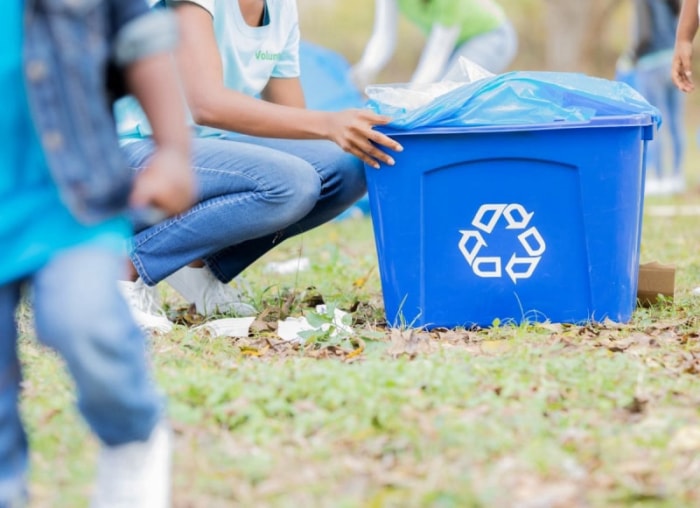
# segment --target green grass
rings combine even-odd
[[[700,392],[700,301],[689,294],[700,281],[700,220],[696,217],[644,216],[641,259],[676,264],[676,299],[636,311],[629,325],[604,324],[584,327],[552,325],[499,326],[481,331],[459,330],[408,334],[384,329],[381,291],[371,223],[365,219],[328,224],[278,247],[244,274],[265,314],[251,338],[213,338],[180,324],[173,333],[152,339],[154,375],[169,399],[168,410],[175,430],[174,499],[176,507],[512,507],[587,507],[591,506],[700,507]],[[75,410],[72,386],[56,356],[36,345],[25,310],[20,350],[25,373],[22,409],[30,433],[32,507],[85,507],[93,479],[97,445]],[[281,344],[266,321],[305,314],[320,300],[350,311],[358,339],[334,341],[325,336],[306,347]],[[354,2],[320,2],[315,16],[301,19],[312,39],[358,55],[372,12],[359,13]],[[691,186],[684,197],[647,200],[647,205],[697,203],[700,160],[695,142],[695,106],[688,121],[689,149],[687,168]],[[400,59],[387,70],[386,80],[404,80],[421,44],[410,27],[401,26],[406,39]],[[267,262],[309,257],[310,270],[283,276],[265,272]],[[172,291],[162,288],[171,315],[187,325],[197,324]],[[353,38],[335,39],[330,15],[346,20]],[[542,44],[534,29],[523,37],[528,50]],[[531,9],[534,1],[509,0],[511,9]],[[533,55],[523,50],[518,68],[527,68]]]
[[[700,222],[690,217],[662,218],[645,216],[641,258],[678,264],[676,300],[638,311],[628,325],[603,324],[584,327],[553,325],[499,326],[481,331],[391,332],[382,328],[381,294],[370,222],[366,219],[332,223],[283,245],[250,268],[246,276],[257,299],[267,307],[270,318],[302,315],[319,297],[344,309],[355,308],[356,329],[364,342],[318,343],[304,347],[281,344],[268,329],[245,339],[213,338],[184,326],[153,341],[155,375],[169,399],[169,411],[177,434],[174,474],[176,507],[239,506],[689,506],[699,506],[700,398],[696,388],[700,371],[699,304],[688,292],[699,279]],[[20,347],[26,374],[23,408],[32,440],[32,489],[36,506],[84,507],[93,477],[96,445],[74,410],[71,384],[54,356],[36,345],[26,331]],[[267,262],[309,256],[312,269],[285,277],[266,273]],[[175,295],[163,287],[172,314],[186,312]],[[696,193],[672,200],[649,200],[648,204],[693,202]]]

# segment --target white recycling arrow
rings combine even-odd
[[[519,235],[518,238],[520,242],[530,256],[534,257],[541,256],[546,251],[546,245],[544,240],[539,232],[535,227],[532,227]],[[529,238],[532,238],[537,243],[537,247],[535,248],[530,244]]]
[[[539,257],[519,257],[513,254],[506,266],[506,271],[513,282],[517,284],[517,279],[525,279],[531,277],[541,258]],[[515,268],[520,266],[524,266],[528,269],[525,271],[516,271]]]
[[[502,214],[508,223],[506,229],[525,229],[534,215],[534,212],[528,213],[522,205],[518,204],[509,204]],[[514,213],[517,213],[518,218],[514,217]]]
[[[492,232],[507,205],[503,204],[485,204],[480,207],[475,216],[472,222],[472,225],[489,234]],[[484,216],[489,213],[493,213],[487,223],[483,223]]]
[[[470,266],[472,265],[481,248],[487,246],[487,244],[480,233],[477,231],[468,231],[460,230],[462,237],[459,243],[459,248]],[[467,247],[467,242],[471,239],[475,239],[475,243],[471,251]]]
[[[535,214],[527,210],[522,204],[512,203],[510,204],[484,204],[480,206],[471,223],[477,230],[460,230],[461,238],[459,242],[460,250],[476,276],[486,278],[494,278],[503,277],[503,266],[505,263],[505,271],[514,284],[523,279],[529,279],[533,274],[547,248],[547,244],[535,226],[529,226]],[[505,230],[521,230],[517,237],[527,256],[519,256],[514,252],[506,264],[507,254],[503,257],[487,256],[479,256],[488,245],[486,240],[497,226],[502,216],[505,221]]]
[[[496,278],[502,276],[502,262],[500,257],[478,257],[472,266],[474,274],[480,277],[487,278]],[[491,270],[481,268],[484,265],[491,265]]]

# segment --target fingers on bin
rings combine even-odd
[[[379,169],[382,163],[392,166],[396,163],[391,156],[374,144],[368,143],[364,143],[357,146],[356,150],[361,154],[360,157],[363,161],[375,169]]]
[[[396,152],[400,152],[403,151],[403,146],[388,136],[382,133],[374,130],[370,139],[376,144],[386,147]]]
[[[382,162],[388,165],[392,166],[396,163],[393,158],[385,152],[377,148],[374,147],[370,149],[369,153],[374,159]]]
[[[362,162],[371,167],[375,169],[379,169],[380,165],[378,161],[374,159],[370,156],[359,149],[354,149],[349,152],[359,158]]]

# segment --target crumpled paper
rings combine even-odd
[[[195,331],[204,331],[215,337],[248,337],[250,328],[256,317],[246,317],[244,318],[228,318],[213,320],[205,323],[194,328]],[[281,339],[291,342],[304,342],[304,338],[300,336],[300,332],[315,330],[325,332],[330,328],[331,323],[325,323],[319,327],[312,326],[304,316],[300,317],[289,317],[277,323],[277,334]],[[347,312],[335,308],[332,323],[335,328],[349,334],[353,334],[353,329],[342,322]],[[327,313],[327,307],[322,304],[315,307],[317,313]]]

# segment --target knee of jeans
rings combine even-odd
[[[322,196],[327,197],[335,195],[339,201],[346,202],[349,204],[353,203],[358,199],[363,196],[367,189],[366,184],[364,164],[360,159],[346,152],[338,151],[337,155],[333,162],[334,171],[328,175],[322,185]]]
[[[75,376],[80,411],[95,433],[105,442],[112,445],[137,440],[143,440],[147,438],[155,422],[160,418],[164,400],[155,387],[142,364],[137,363],[141,368],[124,369],[123,365],[113,364],[101,368],[90,365],[82,366],[91,372]]]
[[[116,349],[85,348],[78,352],[76,357],[69,364],[79,395],[81,408],[99,412],[108,407],[110,411],[121,410],[129,410],[134,404],[135,399],[149,399],[153,390],[148,377],[148,371],[144,360]],[[145,356],[145,352],[141,351],[141,356]]]
[[[126,303],[116,289],[109,286],[100,291],[91,292],[90,297],[81,299],[69,298],[36,309],[35,316],[37,335],[42,342],[56,350],[65,360],[73,375],[85,378],[75,380],[100,385],[103,379],[107,383],[121,381],[114,376],[125,380],[144,365],[144,338],[143,333],[134,322]]]
[[[124,413],[123,417],[128,419],[135,412],[152,412],[158,404],[150,378],[144,335],[130,319],[122,322],[111,316],[90,326],[73,327],[79,331],[69,339],[55,345],[58,352],[64,359],[73,379],[79,395],[79,404],[82,411],[90,420],[94,415]]]
[[[285,192],[284,209],[291,219],[297,219],[304,216],[313,209],[320,197],[321,193],[321,182],[317,172],[309,165],[304,163],[293,169],[293,177],[284,182]]]

